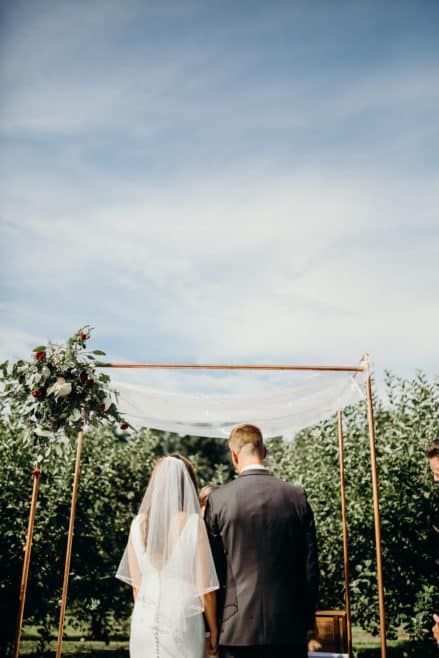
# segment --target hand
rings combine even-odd
[[[432,628],[433,635],[438,645],[439,645],[439,615],[435,614],[433,614],[433,618],[435,622],[435,624]]]
[[[211,632],[209,638],[206,638],[206,651],[208,655],[209,656],[213,655],[213,656],[217,655],[218,648],[217,643],[218,641],[216,632]]]
[[[307,632],[307,647],[309,652],[317,652],[322,650],[322,645],[317,638],[317,631],[315,627],[313,629],[309,629]]]

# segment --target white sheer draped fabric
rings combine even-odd
[[[228,437],[232,428],[237,424],[244,422],[250,422],[259,426],[266,438],[282,435],[286,438],[290,438],[299,430],[312,425],[342,409],[363,399],[363,373],[335,372],[324,372],[307,378],[287,387],[275,388],[266,392],[246,396],[240,395],[225,396],[167,392],[113,382],[114,389],[119,393],[119,409],[135,427],[143,426],[177,433],[210,437]]]
[[[118,569],[116,576],[138,590],[132,621],[130,643],[130,658],[145,658],[150,655],[175,657],[186,656],[193,658],[203,655],[204,630],[202,617],[203,607],[203,595],[218,588],[218,582],[206,532],[194,485],[183,462],[173,457],[165,457],[157,466],[152,476],[138,514],[132,522],[127,546]]]

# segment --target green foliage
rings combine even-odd
[[[375,415],[377,463],[380,501],[385,600],[388,636],[393,637],[402,626],[411,636],[422,640],[430,635],[431,613],[439,608],[437,573],[430,536],[433,514],[438,507],[438,492],[433,483],[424,454],[426,444],[436,436],[439,425],[438,383],[431,383],[421,374],[412,381],[404,381],[387,374],[386,379],[387,400],[374,400]],[[321,608],[344,608],[343,557],[337,425],[333,418],[299,434],[294,444],[285,444],[280,439],[270,443],[270,467],[280,478],[304,485],[316,515],[322,577]],[[365,402],[346,410],[343,417],[345,456],[345,472],[349,542],[352,614],[354,622],[376,634],[379,625],[370,453]]]
[[[229,467],[215,461],[227,461],[226,443],[222,440],[185,437],[143,429],[129,436],[115,432],[111,427],[89,428],[85,435],[81,463],[81,471],[70,575],[67,614],[74,625],[88,624],[91,638],[107,639],[117,626],[115,619],[125,623],[130,614],[132,597],[128,587],[114,577],[126,543],[129,526],[138,509],[154,465],[159,457],[170,452],[180,452],[188,456],[197,467],[200,484],[223,481],[229,475]],[[36,519],[26,606],[26,621],[39,625],[40,638],[39,653],[46,649],[53,626],[57,623],[62,585],[75,455],[75,445],[66,440],[58,443],[43,466]],[[0,587],[0,611],[11,623],[4,627],[2,640],[5,654],[11,649],[15,630],[17,609],[11,605],[18,597],[32,483],[33,447],[22,442],[22,429],[14,411],[0,421],[0,561],[11,566],[2,576]]]
[[[17,439],[19,432],[14,422],[7,423],[0,417],[0,551],[1,576],[0,585],[0,617],[2,621],[0,636],[0,655],[8,656],[12,654],[18,609],[18,599],[22,567],[23,549],[26,533],[26,524],[32,487],[31,469],[28,462],[28,454],[21,450],[21,446]]]
[[[167,433],[162,436],[162,443],[164,451],[168,454],[177,452],[189,458],[195,467],[200,487],[209,484],[221,484],[233,478],[234,473],[234,468],[230,458],[227,441],[223,439],[191,436],[186,436],[182,437],[176,434],[171,433]]]
[[[110,379],[108,375],[97,370],[96,356],[106,354],[100,350],[87,351],[86,342],[90,337],[92,328],[87,325],[79,330],[63,344],[49,342],[47,347],[43,345],[36,347],[29,361],[20,360],[10,366],[7,361],[0,365],[2,388],[0,398],[6,401],[14,416],[21,419],[25,431],[22,436],[24,445],[29,442],[35,443],[35,461],[39,463],[49,456],[52,447],[57,448],[65,437],[75,437],[85,423],[97,426],[114,422],[122,423],[123,419],[116,407],[116,396],[109,386]],[[124,423],[121,428],[128,428],[128,424]]]
[[[130,613],[132,597],[126,585],[115,579],[115,573],[127,540],[127,534],[132,518],[136,514],[157,457],[163,453],[160,437],[145,430],[136,433],[129,442],[117,442],[109,429],[100,429],[87,436],[81,466],[82,470],[80,491],[78,497],[78,522],[76,527],[70,591],[71,605],[70,610],[78,622],[88,621],[92,637],[107,639],[114,624],[114,619],[126,619]]]
[[[154,464],[162,451],[158,437],[145,430],[134,434],[130,441],[121,440],[108,428],[94,428],[85,434],[71,567],[67,614],[78,622],[87,622],[92,636],[107,638],[114,619],[125,620],[129,615],[131,600],[129,589],[113,577],[124,548],[130,523],[137,510]],[[26,621],[40,625],[41,642],[40,653],[44,650],[52,627],[57,621],[62,584],[75,452],[69,443],[65,441],[60,454],[52,453],[42,472],[35,527],[26,608]],[[0,613],[10,616],[10,625],[2,630],[3,655],[7,655],[14,634],[17,610],[12,610],[11,602],[17,602],[32,485],[32,446],[24,446],[19,430],[10,417],[9,424],[2,422],[0,448],[0,495],[1,499],[0,534],[0,562],[9,565],[8,571],[3,570],[0,588]]]
[[[136,512],[157,457],[175,450],[188,456],[197,468],[201,486],[209,482],[222,483],[233,476],[226,442],[143,430],[127,436],[109,427],[97,427],[85,432],[67,611],[70,623],[87,624],[91,637],[107,639],[115,631],[115,620],[126,622],[133,602],[129,588],[113,578],[126,543],[130,521]],[[437,512],[439,487],[434,487],[424,456],[425,443],[436,437],[439,424],[438,385],[420,375],[411,382],[387,375],[385,401],[375,400],[378,469],[381,513],[386,614],[390,636],[402,627],[422,644],[430,633],[432,611],[439,610],[437,583],[429,534],[433,516]],[[316,514],[322,574],[321,608],[344,608],[342,539],[340,504],[338,447],[335,419],[331,419],[300,433],[292,444],[276,439],[269,444],[269,465],[278,477],[304,485]],[[43,465],[25,618],[41,628],[40,656],[43,652],[51,629],[57,622],[61,593],[75,453],[73,441],[60,441]],[[0,613],[4,621],[0,635],[0,654],[7,656],[12,646],[32,483],[33,445],[23,443],[21,420],[12,405],[0,412],[0,561],[9,568],[2,570],[0,589]],[[378,617],[370,458],[365,405],[361,404],[344,412],[345,466],[349,536],[352,616],[360,627],[376,632]]]

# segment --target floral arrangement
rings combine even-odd
[[[49,455],[52,446],[58,442],[77,435],[80,429],[87,425],[118,424],[122,431],[128,430],[129,426],[117,409],[117,394],[110,386],[110,377],[96,368],[101,365],[96,357],[105,356],[105,352],[98,350],[87,351],[87,344],[93,328],[86,324],[64,343],[49,343],[35,348],[30,361],[19,360],[10,367],[8,361],[0,365],[1,372],[0,379],[3,383],[2,398],[6,399],[10,409],[20,418],[25,428],[24,437],[25,442],[35,441],[39,449],[36,460],[40,462]]]

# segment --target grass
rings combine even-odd
[[[124,639],[111,640],[107,645],[101,641],[93,641],[79,635],[77,631],[68,628],[63,643],[63,657],[70,658],[129,658],[128,638]],[[432,641],[428,646],[418,647],[405,636],[401,634],[398,640],[391,640],[387,642],[387,658],[438,658],[438,652]],[[353,637],[354,655],[358,658],[380,658],[380,639],[373,636],[358,628],[353,628]],[[37,656],[38,634],[36,627],[29,627],[25,629],[21,646],[20,656]],[[56,640],[52,640],[50,647],[50,652],[46,656],[54,656],[56,648]]]
[[[406,633],[401,632],[396,640],[387,640],[387,658],[438,658],[437,650],[433,642],[426,645],[420,646],[409,639]],[[373,636],[357,626],[352,628],[354,655],[358,658],[380,658],[381,654],[381,646],[379,637]]]
[[[62,655],[71,658],[78,656],[84,658],[87,656],[94,658],[128,658],[129,654],[128,647],[128,637],[115,636],[108,644],[102,641],[96,641],[88,639],[86,633],[83,634],[69,625],[67,625],[65,630],[62,648]],[[37,626],[28,626],[24,628],[20,651],[20,656],[37,656],[39,635]],[[46,656],[55,656],[56,646],[57,629],[55,629],[52,635],[53,639],[50,644],[50,652]]]
[[[81,657],[104,658],[128,658],[129,654],[128,649],[128,642],[115,642],[111,641],[107,646],[104,642],[92,641],[65,640],[63,643],[62,655],[71,658]],[[35,658],[38,645],[37,641],[27,640],[23,640],[21,645],[20,656],[32,656]],[[52,642],[50,646],[50,654],[46,654],[53,656],[56,650],[56,642]]]

